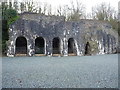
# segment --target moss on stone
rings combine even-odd
[[[98,45],[97,41],[87,41],[89,42],[89,46],[90,46],[88,51],[91,56],[93,53],[93,55],[97,53],[98,53]]]

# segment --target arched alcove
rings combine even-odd
[[[25,37],[21,36],[17,38],[16,41],[16,45],[15,43],[16,47],[16,51],[15,49],[16,52],[14,53],[19,54],[27,54],[27,41]]]
[[[45,42],[44,38],[40,37],[37,37],[35,40],[35,54],[45,54]]]
[[[75,55],[76,54],[75,49],[76,51],[75,46],[75,42],[73,38],[69,38],[68,41],[68,53],[69,55],[72,54],[70,55],[74,54]]]
[[[52,42],[53,54],[60,54],[60,41],[59,37],[55,37]]]
[[[90,45],[88,41],[85,46],[85,55],[90,55]]]

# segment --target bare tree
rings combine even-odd
[[[25,10],[25,6],[24,2],[20,2],[20,10],[22,14]]]
[[[71,5],[67,6],[69,5],[59,6],[57,9],[57,15],[60,16],[65,16],[66,18],[66,20],[71,21],[77,21],[85,17],[85,9],[82,3],[76,0],[75,4],[72,0]]]
[[[12,3],[13,2],[9,1],[9,9],[12,9]]]
[[[25,4],[26,11],[29,12],[33,12],[37,13],[38,11],[38,10],[34,2],[32,1],[34,0],[27,1],[29,0],[26,0],[24,4]]]
[[[58,16],[62,16],[62,11],[63,9],[61,5],[59,5],[59,7],[57,9],[57,14]]]
[[[100,20],[107,21],[112,25],[113,29],[118,30],[118,26],[117,17],[117,13],[113,7],[109,4],[104,3],[100,3],[102,4],[96,6],[92,8],[92,18],[95,19]]]
[[[52,6],[50,5],[48,5],[48,15],[52,15]]]
[[[67,18],[68,15],[70,11],[70,7],[67,5],[60,6],[62,5],[60,5],[57,9],[57,15],[60,16],[65,16]]]
[[[39,7],[38,13],[41,14],[42,14],[42,10],[40,6]]]
[[[17,11],[19,10],[18,2],[16,0],[13,4],[14,9]]]
[[[46,14],[47,10],[47,8],[48,4],[46,3],[44,3],[43,8],[43,12],[41,13]]]
[[[109,5],[111,4],[102,3],[101,4],[96,6],[92,8],[92,15],[93,19],[101,20],[110,21],[110,20],[115,18],[115,11],[113,7],[111,6]]]
[[[75,4],[76,2],[76,7],[72,0],[71,5],[71,7],[67,8],[70,10],[70,14],[67,16],[68,20],[76,21],[82,19],[84,18],[82,17],[86,17],[85,16],[84,12],[85,14],[85,8],[83,4],[77,0],[76,0]]]

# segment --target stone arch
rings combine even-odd
[[[68,41],[68,55],[76,55],[76,54],[75,41],[73,38],[69,38]]]
[[[90,43],[88,41],[85,45],[85,55],[90,55]]]
[[[111,35],[109,33],[107,36],[108,42],[107,46],[108,44],[108,53],[109,55],[112,51],[111,52],[112,46],[111,40],[112,42]]]
[[[116,39],[117,38],[113,37],[113,53],[117,53],[117,48],[116,45],[117,47],[116,43]]]
[[[61,45],[60,47],[61,43],[60,38],[58,37],[54,37],[56,38],[53,38],[52,42],[52,46],[53,54],[60,54],[60,53],[61,49],[60,51],[61,47],[60,49]]]
[[[42,37],[37,37],[35,40],[35,54],[45,54],[45,39]]]
[[[24,36],[20,36],[16,38],[15,48],[16,46],[15,50],[15,54],[26,54],[27,56],[27,40]]]
[[[85,46],[85,53],[83,54],[88,55],[95,55],[100,52],[100,53],[104,51],[100,51],[99,46],[101,49],[101,45],[100,47],[97,41],[94,41],[90,40],[92,41],[86,41]],[[99,43],[100,43],[100,42],[99,41]]]

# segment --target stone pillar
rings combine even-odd
[[[104,32],[100,31],[99,30],[97,38],[98,40],[98,46],[99,54],[105,54],[104,49],[105,51],[104,42],[103,37],[104,39],[103,34],[103,33]]]
[[[104,37],[104,53],[107,54],[108,52],[108,41],[107,34],[105,34]]]
[[[113,41],[111,36],[111,39],[110,50],[111,55],[113,52]]]
[[[28,56],[32,56],[35,55],[35,42],[31,40],[27,40],[27,52]]]
[[[76,40],[74,40],[76,51],[76,55],[79,56],[80,56],[80,53],[79,46]]]
[[[50,40],[46,40],[46,55],[48,56],[52,56],[52,41]]]
[[[64,37],[63,40],[63,56],[68,56],[68,43],[67,38]]]
[[[112,36],[112,53],[116,53],[117,52],[116,48],[117,50],[116,45],[116,41],[115,37]]]
[[[44,39],[44,54],[46,55],[47,54],[46,47],[46,42],[47,44],[46,39]]]
[[[109,37],[109,42],[108,47],[109,45],[108,51],[110,55],[112,52],[112,40],[110,35]]]
[[[116,37],[112,36],[112,53],[116,53],[116,43],[115,38]]]
[[[98,46],[99,52],[99,54],[105,54],[104,51],[103,39],[101,38],[100,42],[99,40],[98,42],[99,48]]]
[[[60,54],[63,55],[63,41],[64,40],[60,39]]]
[[[7,48],[8,46],[7,52],[7,56],[10,57],[14,57],[15,55],[15,41],[9,41],[11,40],[7,41]]]
[[[108,52],[108,46],[107,42],[105,42],[104,53],[107,54]]]
[[[113,53],[117,53],[117,45],[116,40],[117,39],[113,38]]]
[[[85,53],[85,48],[86,44],[84,42],[82,43],[81,41],[80,45],[79,49],[80,47],[79,52],[80,52],[79,56],[83,56]]]

